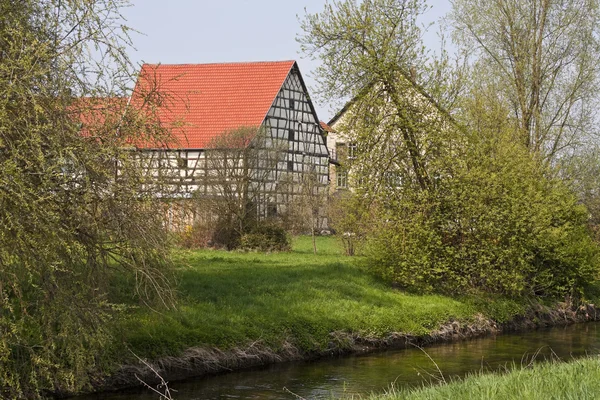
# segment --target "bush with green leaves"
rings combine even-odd
[[[240,243],[240,247],[245,250],[256,250],[265,252],[270,251],[289,251],[291,247],[291,241],[285,229],[272,223],[263,222],[254,227],[252,231],[241,236]]]
[[[465,158],[467,162],[458,162],[453,175],[439,180],[432,191],[412,191],[405,187],[402,195],[387,203],[380,211],[381,220],[369,241],[367,251],[371,265],[379,273],[403,287],[416,291],[459,293],[466,291],[484,291],[515,296],[530,295],[553,296],[580,296],[586,285],[598,278],[599,249],[590,234],[587,224],[588,212],[561,181],[549,177],[549,172],[520,145],[509,141],[503,141],[480,151],[471,151]]]

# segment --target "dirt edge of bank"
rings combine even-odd
[[[417,346],[423,346],[515,331],[529,330],[546,327],[600,320],[600,310],[592,303],[575,308],[565,303],[559,303],[556,307],[552,308],[537,304],[531,306],[527,312],[504,323],[498,323],[480,314],[475,315],[469,322],[451,320],[436,330],[426,335],[419,336],[401,333],[391,333],[384,338],[364,337],[354,333],[340,332],[330,332],[330,341],[327,350],[306,353],[301,351],[290,342],[284,343],[279,351],[275,351],[259,342],[255,342],[246,347],[225,351],[214,348],[190,348],[178,357],[166,357],[146,363],[142,362],[122,366],[117,373],[97,383],[93,391],[112,391],[139,386],[144,382],[150,385],[159,384],[161,376],[167,382],[284,362],[310,360],[347,354],[359,354],[386,349],[399,349]]]

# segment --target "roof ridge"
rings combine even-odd
[[[187,66],[210,65],[233,65],[256,64],[262,64],[295,63],[297,60],[291,60],[268,61],[244,61],[222,62],[196,63],[175,63],[171,64],[163,63],[143,63],[143,65],[156,66]]]

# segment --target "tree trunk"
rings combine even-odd
[[[313,247],[313,251],[315,255],[317,254],[316,239],[315,231],[316,229],[314,219],[313,217],[312,232],[312,237]]]

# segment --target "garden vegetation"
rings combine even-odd
[[[156,102],[155,93],[139,94],[139,106],[126,109],[123,99],[133,69],[124,56],[129,39],[118,12],[123,2],[110,0],[24,1],[2,0],[0,4],[0,198],[0,394],[0,398],[36,398],[49,393],[74,393],[90,386],[106,366],[107,349],[112,341],[112,319],[123,308],[107,296],[110,280],[117,272],[131,278],[130,293],[142,302],[153,307],[170,308],[173,303],[169,274],[168,240],[160,217],[163,213],[156,194],[163,190],[158,182],[152,181],[132,156],[132,144],[143,140],[161,144],[169,135],[151,115]]]
[[[177,356],[190,347],[233,349],[259,342],[276,353],[290,344],[304,354],[321,354],[331,348],[348,348],[348,335],[380,339],[394,331],[422,336],[452,319],[468,320],[478,314],[502,322],[524,312],[525,297],[582,299],[598,278],[600,249],[591,232],[588,206],[595,207],[597,196],[592,180],[572,177],[587,169],[569,160],[581,160],[581,146],[591,138],[589,114],[598,87],[598,30],[600,20],[597,1],[537,2],[530,16],[520,2],[497,1],[485,11],[498,18],[486,21],[471,0],[457,0],[452,19],[461,47],[477,46],[477,52],[464,64],[452,69],[445,54],[433,61],[423,49],[418,19],[428,9],[424,0],[343,0],[327,3],[322,13],[305,15],[299,40],[305,52],[323,61],[317,72],[322,94],[330,99],[353,98],[340,127],[357,146],[356,158],[348,166],[354,193],[339,200],[332,222],[344,233],[346,254],[364,253],[357,264],[328,247],[327,239],[313,236],[321,216],[322,198],[306,196],[299,206],[313,233],[312,243],[301,242],[294,252],[263,255],[209,250],[177,253],[177,269],[173,272],[162,198],[171,190],[151,174],[136,155],[135,144],[151,142],[156,149],[170,141],[169,132],[154,115],[168,96],[152,83],[133,95],[125,108],[134,69],[125,56],[130,41],[119,13],[126,0],[0,0],[0,307],[0,398],[38,398],[50,394],[75,393],[94,386],[116,364],[127,361],[126,348],[144,357]],[[256,214],[257,195],[251,184],[252,163],[277,163],[279,154],[262,160],[252,155],[253,147],[234,145],[249,136],[242,127],[214,143],[212,166],[221,182],[205,182],[222,193],[198,193],[198,200],[212,203],[217,227],[202,238],[186,237],[191,244],[209,241],[229,249],[288,250],[291,240],[280,226],[263,224]],[[487,28],[506,20],[514,35],[488,35]],[[178,275],[181,305],[175,310],[171,274]],[[304,192],[314,195],[314,182],[304,182]],[[408,291],[391,290],[389,282]]]
[[[275,354],[284,354],[291,349],[296,355],[309,356],[351,350],[354,338],[363,338],[373,343],[386,340],[393,331],[416,336],[428,334],[450,320],[474,322],[479,315],[502,323],[524,313],[530,303],[525,299],[511,299],[491,296],[484,299],[476,296],[451,297],[433,294],[429,295],[412,294],[390,289],[386,282],[365,270],[361,263],[362,257],[344,257],[344,251],[336,237],[317,236],[318,255],[314,254],[311,236],[294,237],[291,252],[262,253],[206,249],[178,251],[175,256],[179,295],[179,308],[158,314],[137,306],[128,289],[130,285],[120,279],[114,281],[112,297],[132,307],[120,324],[121,341],[139,356],[151,359],[180,356],[190,348],[242,351],[259,348]]]

